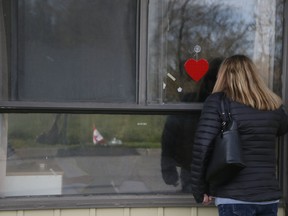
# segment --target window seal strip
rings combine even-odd
[[[202,109],[204,103],[196,103],[162,104],[151,104],[147,105],[137,104],[115,103],[105,103],[83,102],[60,103],[46,102],[18,102],[0,102],[0,113],[25,113],[29,112],[36,113],[60,113],[58,112],[68,113],[117,113],[121,114],[126,113],[150,113],[154,114],[160,113],[162,114],[174,112],[189,112],[198,111]]]

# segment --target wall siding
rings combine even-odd
[[[71,209],[39,210],[27,210],[21,211],[23,210],[13,211],[0,211],[0,216],[148,216],[146,215],[153,216],[173,216],[177,215],[182,216],[218,216],[217,208],[213,207],[209,207],[175,208],[170,207],[168,208],[164,208],[158,207],[160,208],[130,208],[94,209]],[[284,208],[279,208],[278,216],[284,216]]]

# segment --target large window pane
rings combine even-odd
[[[16,26],[17,32],[11,32],[15,37],[18,33],[17,41],[13,41],[12,45],[18,46],[12,49],[17,52],[17,65],[14,69],[11,77],[12,99],[24,101],[59,101],[63,102],[72,101],[117,102],[136,103],[136,38],[137,0],[97,0],[93,1],[87,0],[51,0],[47,1],[39,0],[19,0],[17,10],[18,17]]]
[[[192,141],[200,112],[194,114],[178,115],[101,115],[91,114],[87,115],[73,114],[1,114],[1,185],[0,192],[1,196],[59,195],[78,194],[101,194],[162,193],[191,192],[189,174],[191,155]]]
[[[247,55],[253,59],[257,65],[265,81],[277,94],[281,95],[282,89],[281,70],[282,60],[283,0],[245,0],[241,1],[235,0],[150,0],[149,13],[149,48],[148,99],[148,103],[175,103],[183,100],[183,95],[190,95],[189,101],[199,102],[204,100],[211,90],[211,83],[215,82],[217,67],[222,59],[234,54],[243,54]],[[210,67],[206,75],[198,82],[194,81],[186,72],[184,68],[185,61],[193,57],[195,60],[206,59],[209,63]],[[193,50],[197,45],[201,47],[201,51],[198,53]]]

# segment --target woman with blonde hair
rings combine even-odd
[[[209,204],[214,196],[218,211],[220,216],[229,215],[243,215],[248,216],[257,215],[277,215],[278,203],[282,193],[281,193],[276,176],[276,148],[277,138],[285,134],[288,130],[288,117],[285,111],[280,98],[270,90],[260,76],[254,63],[247,56],[241,55],[234,55],[224,60],[221,65],[219,70],[218,75],[212,94],[205,101],[196,132],[193,146],[191,170],[193,194],[197,203]],[[241,142],[243,157],[246,167],[234,178],[229,182],[224,185],[214,186],[205,181],[205,173],[214,147],[213,140],[221,130],[220,107],[220,102],[223,95],[229,102],[231,116],[237,123]]]

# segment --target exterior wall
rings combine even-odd
[[[21,211],[23,210],[17,211],[0,211],[0,216],[148,216],[146,215],[153,216],[173,216],[177,215],[186,216],[218,216],[217,208],[213,207],[208,207],[176,208],[171,207],[167,208],[158,207],[160,208],[126,208],[98,209],[68,209],[62,210],[58,209],[52,210],[29,210]],[[284,216],[284,210],[281,208],[279,208],[278,216]]]

